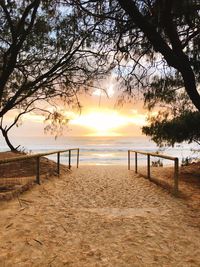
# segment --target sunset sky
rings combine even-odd
[[[75,111],[66,110],[65,112],[66,116],[71,118],[68,125],[62,135],[77,136],[137,136],[141,135],[141,127],[146,124],[147,112],[143,107],[143,103],[137,99],[133,99],[131,103],[124,103],[123,106],[115,105],[119,96],[119,92],[115,87],[113,81],[107,79],[104,86],[107,90],[107,94],[101,90],[95,88],[89,95],[83,94],[79,96],[82,107],[81,115]],[[44,136],[44,117],[32,113],[26,115],[23,119],[23,124],[19,127],[12,130],[15,136],[24,136],[28,134],[30,136]],[[10,115],[11,120],[14,115]]]

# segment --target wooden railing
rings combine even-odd
[[[15,157],[5,159],[1,159],[0,162],[0,164],[2,164],[14,162],[25,160],[34,159],[36,159],[36,183],[40,184],[40,158],[43,157],[48,156],[53,154],[57,154],[57,173],[59,176],[60,172],[60,154],[68,152],[68,168],[71,169],[71,151],[77,151],[77,157],[76,166],[78,169],[79,163],[79,148],[72,148],[74,149],[61,150],[51,151],[46,153],[42,153],[26,155]]]
[[[135,153],[135,173],[139,172],[138,171],[138,159],[137,155],[140,154],[147,155],[147,178],[151,179],[151,175],[150,166],[151,168],[150,160],[150,156],[162,158],[169,160],[175,161],[174,162],[174,184],[173,191],[174,195],[177,195],[178,193],[179,172],[179,161],[177,157],[171,157],[171,156],[154,153],[144,152],[145,151],[128,150],[128,170],[130,170],[131,166],[131,152]]]

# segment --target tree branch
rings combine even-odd
[[[0,5],[4,11],[8,24],[9,25],[12,37],[12,40],[14,40],[15,33],[15,29],[13,23],[9,12],[5,4],[5,0],[0,0]]]

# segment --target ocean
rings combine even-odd
[[[127,165],[127,154],[129,149],[146,151],[155,152],[159,151],[160,153],[177,157],[181,160],[187,157],[194,159],[200,155],[192,150],[199,149],[198,145],[194,143],[190,144],[178,144],[173,147],[167,147],[159,149],[154,142],[150,141],[146,136],[134,137],[88,137],[84,136],[80,137],[65,136],[59,137],[56,141],[53,137],[45,136],[43,137],[17,137],[14,139],[12,139],[14,145],[22,145],[21,149],[27,152],[36,153],[40,153],[47,152],[53,150],[61,150],[71,148],[80,148],[80,164],[83,165],[89,164],[96,165]],[[0,151],[7,151],[8,149],[4,141],[0,138]],[[142,155],[138,155],[139,164],[146,165],[146,156]],[[64,154],[61,154],[61,163],[67,164],[68,160],[68,155]],[[73,152],[72,164],[75,164],[76,159],[74,153],[76,152]],[[170,164],[170,161],[164,159],[163,162],[166,165]],[[49,156],[50,159],[56,160],[56,155],[51,155],[53,156]],[[131,159],[134,160],[134,154]]]

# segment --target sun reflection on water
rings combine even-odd
[[[113,153],[96,153],[92,155],[97,156],[102,158],[113,157],[116,155]]]

